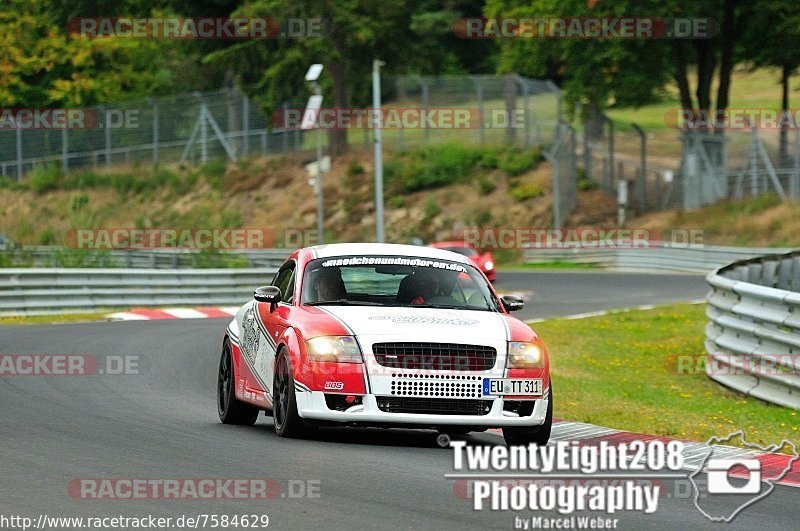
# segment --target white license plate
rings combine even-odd
[[[515,378],[497,379],[483,378],[483,392],[484,396],[518,396],[541,395],[542,391],[543,379],[519,379]]]

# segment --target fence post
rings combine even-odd
[[[205,102],[203,102],[201,106],[200,121],[201,150],[201,161],[204,165],[207,161],[208,157],[208,140],[207,121],[206,117],[207,109]]]
[[[289,150],[289,139],[288,134],[289,136],[288,117],[288,103],[284,102],[282,106],[283,110],[284,121],[283,140],[283,148],[284,154],[287,154]]]
[[[61,139],[62,147],[61,151],[62,163],[62,170],[65,174],[69,169],[68,158],[68,131],[67,127],[64,127],[61,132]]]
[[[23,173],[23,157],[22,134],[22,130],[17,123],[16,132],[16,154],[17,176],[17,180],[21,181]]]
[[[478,107],[479,133],[479,142],[482,147],[485,143],[484,114],[484,93],[482,79],[478,76],[469,76],[475,84],[476,92],[476,99]]]
[[[795,128],[794,134],[793,167],[793,172],[790,181],[791,196],[796,199],[800,196],[800,129]]]
[[[249,155],[249,119],[250,115],[249,102],[249,98],[244,94],[242,94],[243,102],[243,118],[242,123],[243,131],[242,148],[243,156],[246,157]]]
[[[610,172],[608,177],[609,179],[609,183],[612,187],[614,186],[615,176],[614,172],[615,168],[615,124],[611,119],[604,115],[604,117],[608,124],[609,128],[609,140],[608,144],[609,152],[609,168]]]
[[[640,137],[640,157],[639,176],[638,203],[639,201],[640,214],[644,214],[647,209],[646,205],[647,195],[646,162],[646,135],[643,129],[636,124],[631,124]]]
[[[422,89],[422,97],[423,109],[424,115],[428,116],[429,108],[429,89],[427,84],[422,77],[418,77],[417,80]],[[424,130],[424,140],[426,144],[428,144],[430,131],[429,130],[428,122],[426,119]]]
[[[530,139],[530,122],[529,99],[529,88],[528,84],[523,82],[523,95],[524,117],[524,144],[526,149],[530,148],[531,144]]]
[[[157,165],[159,161],[159,147],[160,137],[159,124],[159,108],[157,102],[151,100],[153,109],[152,140],[152,160],[153,166]]]
[[[105,107],[105,150],[106,154],[105,159],[105,164],[106,168],[111,168],[111,152],[112,148],[111,125],[111,120],[110,109],[107,107]]]

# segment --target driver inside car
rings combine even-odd
[[[331,267],[329,268],[322,268],[312,272],[312,286],[316,295],[315,302],[336,301],[346,299],[347,294],[339,267]]]

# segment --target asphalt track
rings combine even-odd
[[[85,353],[97,356],[139,356],[140,374],[77,376],[0,376],[0,516],[153,516],[267,514],[274,528],[398,529],[512,528],[515,516],[530,517],[530,512],[475,511],[444,474],[452,472],[452,451],[438,448],[433,432],[371,429],[324,429],[315,440],[282,440],[273,433],[271,418],[261,417],[255,427],[232,427],[219,424],[215,408],[215,385],[220,343],[227,319],[175,320],[0,327],[0,354],[59,353]],[[499,289],[531,291],[533,299],[524,318],[529,318],[701,298],[706,288],[701,276],[630,275],[583,273],[507,273],[498,282]],[[106,501],[76,498],[68,492],[69,481],[81,478],[268,478],[278,483],[281,494],[269,500],[168,500]],[[800,510],[797,489],[779,486],[772,494],[746,510],[734,522],[733,529],[796,529]],[[706,529],[712,526],[686,497],[673,496],[661,499],[656,514],[618,513],[619,528]],[[289,497],[289,480],[319,481],[319,497],[313,499]],[[497,435],[488,433],[468,436],[470,443],[500,443]]]

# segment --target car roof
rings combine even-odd
[[[441,249],[413,245],[397,244],[365,243],[341,243],[337,244],[318,245],[308,248],[316,258],[322,258],[353,255],[375,255],[380,256],[389,255],[405,257],[414,257],[440,259],[465,263],[470,263],[463,255]]]

